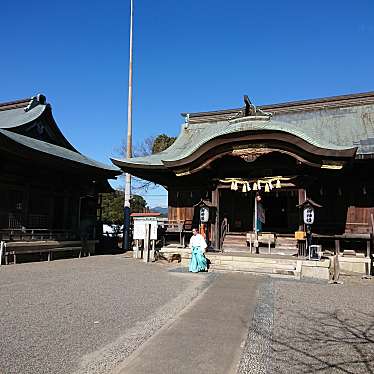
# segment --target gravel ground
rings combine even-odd
[[[190,302],[213,278],[208,274],[197,275],[172,273],[166,268],[157,264],[144,264],[120,255],[54,261],[50,262],[18,264],[0,267],[0,332],[0,373],[12,374],[67,373],[107,373],[155,332],[160,327],[172,318]]]
[[[290,373],[374,373],[374,280],[355,282],[346,282],[342,285],[316,284],[310,284],[302,282],[275,282],[274,293],[274,323],[272,341],[273,355],[271,373]]]
[[[374,373],[374,280],[363,280],[359,278],[347,277],[342,285],[332,285],[320,282],[313,282],[273,279],[269,279],[259,291],[258,302],[246,345],[243,351],[242,358],[238,373],[275,373],[279,374],[302,373]]]
[[[271,278],[267,278],[267,280],[262,283],[258,291],[257,300],[257,305],[253,317],[252,322],[241,357],[237,374],[263,374],[268,372],[269,365],[269,361],[271,354],[271,337],[273,325],[273,282]]]

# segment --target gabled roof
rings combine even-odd
[[[53,159],[57,159],[99,169],[112,177],[121,174],[117,168],[93,160],[83,155],[75,149],[63,135],[53,118],[50,104],[47,103],[44,95],[40,94],[30,98],[4,103],[0,103],[0,136],[9,143],[3,144],[3,149],[8,144],[12,144],[16,147],[20,147],[33,152],[37,152]],[[54,144],[48,141],[45,141],[29,136],[27,131],[33,123],[42,123],[43,121],[49,125],[58,140],[58,144]]]
[[[25,111],[26,106],[22,107],[17,107],[9,108],[0,107],[0,128],[10,129],[18,127],[24,125],[33,121],[40,117],[46,109],[48,105],[39,105],[31,110]]]
[[[78,152],[63,135],[53,118],[51,105],[46,102],[46,96],[39,94],[28,99],[24,99],[5,103],[0,103],[0,128],[7,129],[11,131],[19,133],[22,135],[31,136],[28,132],[29,126],[36,123],[40,120],[42,122],[47,122],[49,127],[56,137],[57,144],[65,148]]]
[[[26,107],[29,103],[31,99],[32,98],[23,98],[25,99],[20,99],[8,102],[0,103],[0,111],[18,108],[22,108]]]

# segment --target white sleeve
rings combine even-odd
[[[207,248],[207,244],[203,236],[201,234],[200,236],[200,241],[199,239],[200,244],[199,242],[202,252],[204,253],[206,248]]]

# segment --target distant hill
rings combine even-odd
[[[160,213],[162,217],[167,217],[168,215],[168,208],[164,207],[154,207],[149,209],[151,210],[149,211],[154,212],[158,212]]]

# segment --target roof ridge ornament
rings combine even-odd
[[[45,105],[46,101],[46,97],[44,95],[40,94],[37,95],[32,97],[28,105],[24,109],[25,112],[27,112],[34,108],[35,107],[40,104],[41,105]]]
[[[270,118],[272,115],[272,113],[270,112],[266,112],[260,109],[253,104],[247,95],[244,95],[244,101],[245,105],[244,112],[244,117],[248,117],[255,116],[253,117],[261,116],[265,116]]]

